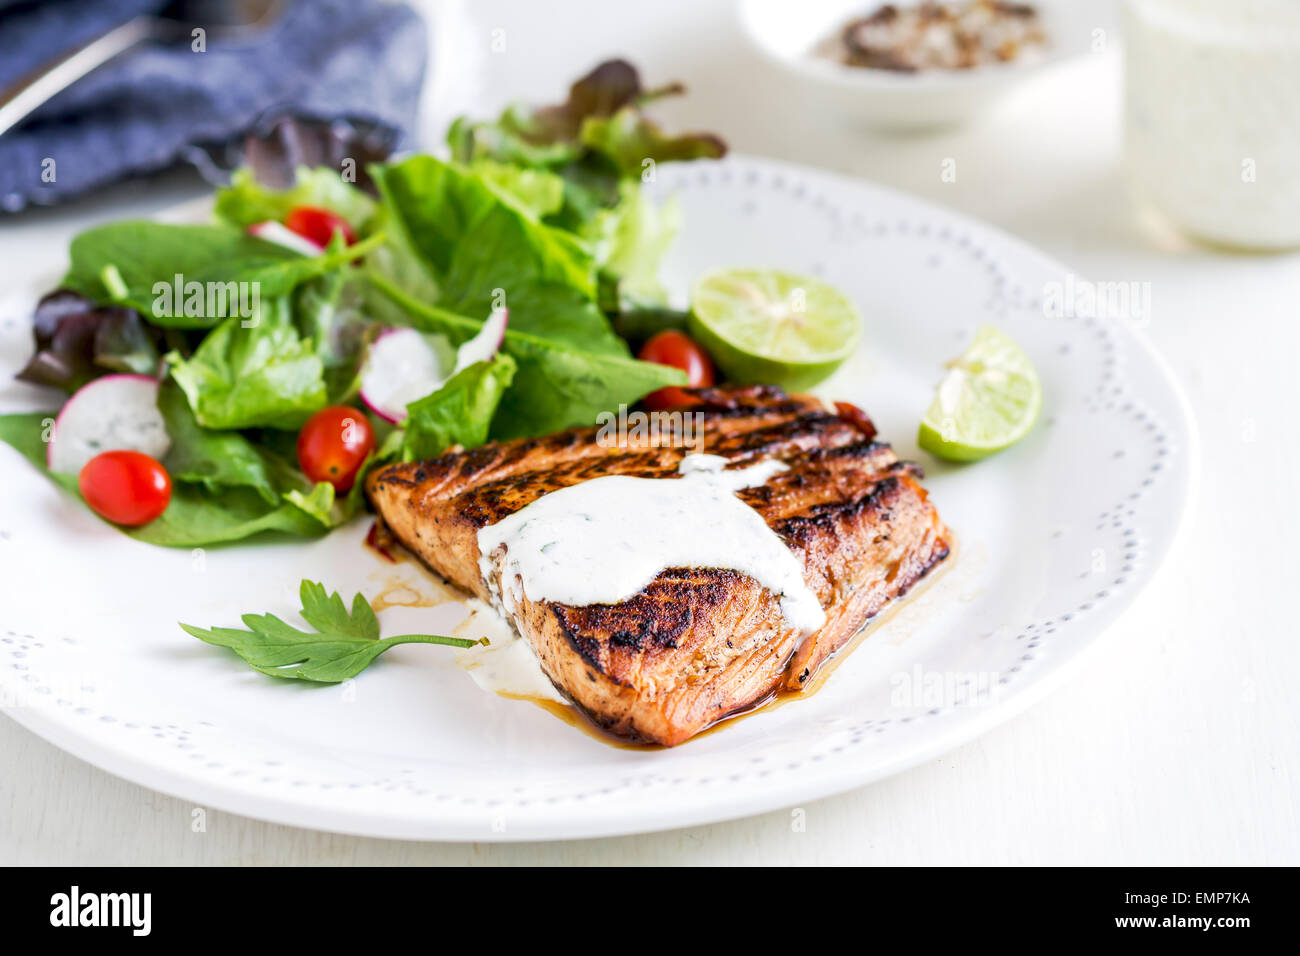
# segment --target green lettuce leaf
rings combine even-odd
[[[621,198],[618,205],[594,218],[588,233],[594,239],[602,273],[617,282],[617,301],[620,306],[627,303],[663,305],[667,296],[658,278],[660,263],[680,229],[681,213],[675,198],[658,206],[648,198],[634,181],[625,181],[620,188]]]
[[[173,378],[183,390],[199,424],[211,429],[235,429],[261,426],[284,429],[299,428],[311,414],[328,404],[328,395],[324,377],[324,365],[312,340],[301,336],[292,319],[287,297],[262,301],[262,306],[249,327],[239,318],[230,318],[208,334],[192,357],[184,360],[174,353],[168,356]]]
[[[685,92],[680,83],[646,90],[636,69],[621,59],[603,63],[573,84],[564,103],[541,107],[511,106],[495,122],[456,121],[447,136],[454,160],[473,169],[490,169],[490,163],[560,178],[563,203],[541,214],[545,223],[581,236],[592,245],[599,281],[597,301],[606,312],[618,312],[643,304],[662,305],[665,297],[657,278],[658,264],[677,231],[680,216],[674,204],[657,207],[644,198],[639,183],[655,163],[721,157],[727,147],[718,137],[703,132],[669,136],[644,111],[655,100]]]
[[[351,509],[346,507],[347,497],[342,502],[338,499],[333,486],[325,482],[318,482],[307,491],[292,489],[283,496],[286,501],[328,528],[333,528],[345,522],[353,513]]]
[[[675,136],[666,134],[660,127],[641,112],[638,106],[628,105],[607,116],[589,116],[583,122],[580,134],[581,141],[613,162],[623,176],[640,177],[653,163],[722,157],[727,147],[719,138],[710,134],[693,133]]]
[[[467,169],[470,174],[478,177],[500,197],[536,219],[541,219],[560,210],[564,203],[565,180],[560,176],[545,170],[517,166],[485,159],[472,163]]]
[[[488,437],[499,439],[545,434],[572,426],[593,424],[599,412],[616,409],[620,403],[630,404],[662,386],[686,384],[685,374],[675,368],[631,359],[627,356],[591,352],[572,345],[515,330],[512,316],[501,349],[514,360],[518,368],[493,420]],[[385,311],[391,321],[442,335],[458,344],[475,335],[482,323],[418,301],[380,276],[370,277],[376,295],[372,306],[378,312]]]
[[[213,213],[219,221],[242,228],[269,220],[282,221],[293,208],[304,205],[325,208],[343,217],[359,234],[364,235],[377,211],[377,205],[373,199],[355,186],[346,182],[332,168],[299,166],[295,171],[294,186],[284,190],[270,189],[257,182],[251,170],[244,166],[234,171],[229,187],[217,191]]]
[[[448,130],[447,141],[454,160],[467,164],[484,159],[529,168],[557,168],[575,160],[581,155],[582,145],[576,138],[563,138],[535,121],[536,110],[529,105],[511,104],[495,122],[478,122],[465,117],[457,118]]]
[[[594,261],[584,242],[572,234],[541,224],[500,196],[482,180],[430,156],[416,156],[396,165],[370,170],[382,192],[387,213],[435,279],[439,289],[438,306],[461,315],[485,316],[503,304],[509,309],[512,329],[600,353],[628,355],[626,344],[615,335],[595,302],[596,286]]]
[[[302,336],[311,340],[322,363],[330,404],[349,403],[359,391],[359,376],[367,345],[378,334],[380,327],[363,309],[365,282],[364,275],[359,270],[345,269],[328,273],[303,284],[293,293],[292,308],[296,327]]]
[[[404,423],[405,433],[403,456],[408,460],[435,458],[451,446],[459,444],[467,448],[477,447],[487,441],[493,419],[503,395],[513,379],[517,368],[515,361],[507,354],[499,354],[490,361],[474,363],[457,373],[435,392],[408,405],[408,416]]]
[[[646,90],[636,69],[627,61],[617,59],[604,62],[572,84],[565,102],[539,107],[517,104],[508,107],[495,122],[475,122],[462,118],[453,123],[447,138],[454,160],[465,163],[486,158],[521,166],[562,167],[579,160],[587,150],[602,152],[623,170],[640,172],[643,159],[668,160],[719,157],[725,153],[726,145],[713,134],[691,133],[668,137],[642,112],[644,107],[659,99],[684,93],[686,88],[678,82]]]
[[[686,88],[677,82],[646,90],[637,70],[625,60],[605,61],[572,85],[565,101],[548,106],[511,105],[495,121],[477,122],[462,117],[452,124],[447,139],[454,160],[465,165],[493,161],[528,169],[546,169],[564,180],[564,206],[548,219],[548,223],[579,232],[598,213],[619,203],[619,180],[640,178],[650,163],[720,157],[727,153],[724,141],[708,133],[667,134],[644,113],[645,107],[659,99],[684,93]]]

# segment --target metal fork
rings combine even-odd
[[[158,14],[136,17],[102,34],[87,44],[65,54],[0,92],[0,137],[53,97],[110,60],[145,42],[174,42],[190,39],[195,28],[202,28],[214,39],[239,38],[262,30],[279,16],[286,0],[175,0]]]

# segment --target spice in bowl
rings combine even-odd
[[[909,73],[938,70],[963,70],[991,64],[1010,63],[1043,51],[1047,44],[1036,7],[1032,5],[991,0],[974,0],[958,4],[929,2],[910,7],[885,4],[866,16],[851,20],[816,47],[815,53],[850,66]]]

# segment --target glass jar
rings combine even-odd
[[[1126,0],[1124,33],[1126,72],[1125,140],[1128,171],[1140,198],[1150,203],[1187,234],[1216,243],[1249,250],[1300,247],[1300,3],[1295,0]]]

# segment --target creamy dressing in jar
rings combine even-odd
[[[786,623],[806,634],[819,629],[825,621],[825,612],[804,579],[801,562],[755,510],[736,497],[735,491],[761,485],[788,466],[778,460],[767,460],[742,469],[726,470],[727,458],[693,453],[681,461],[678,478],[659,479],[616,475],[600,477],[546,494],[521,510],[478,531],[481,571],[491,587],[492,554],[501,544],[506,546],[501,576],[506,593],[498,595],[508,611],[519,598],[514,585],[517,578],[529,599],[581,606],[624,602],[639,593],[667,568],[720,568],[747,574],[779,597]]]
[[[1128,167],[1138,193],[1181,229],[1194,236],[1232,246],[1261,249],[1300,246],[1300,4],[1294,0],[1127,0],[1125,25],[1126,71],[1125,135]]]

